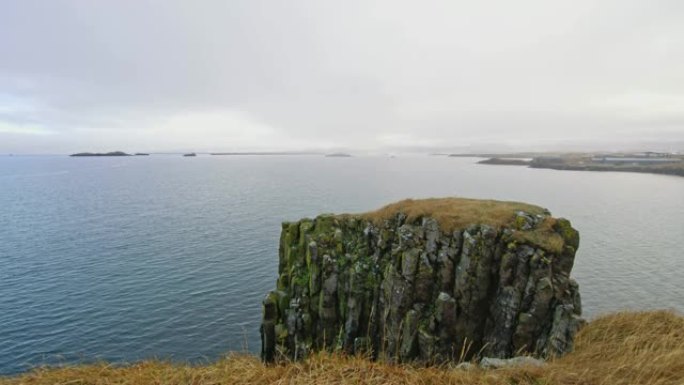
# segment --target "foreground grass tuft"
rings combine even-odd
[[[303,362],[269,366],[264,365],[255,357],[247,355],[232,355],[211,365],[194,366],[153,361],[147,361],[123,367],[117,367],[104,364],[78,366],[54,369],[39,369],[17,377],[0,379],[0,385],[115,384],[145,385],[150,384],[191,384],[195,385],[242,384],[450,384],[456,385],[537,384],[581,385],[586,384],[647,384],[651,385],[684,384],[684,317],[668,311],[628,312],[611,314],[590,322],[577,336],[575,352],[550,362],[543,368],[528,367],[494,370],[459,370],[449,366],[428,368],[373,362],[357,357],[320,353]]]

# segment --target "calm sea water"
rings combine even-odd
[[[327,212],[363,212],[403,198],[453,196],[525,201],[549,208],[554,215],[568,217],[582,235],[574,273],[580,283],[587,317],[620,309],[672,308],[684,312],[684,178],[630,173],[599,173],[529,169],[521,167],[475,165],[475,159],[418,156],[390,158],[384,157],[330,158],[316,156],[264,157],[251,156],[200,157],[160,156],[121,158],[45,157],[0,157],[0,374],[16,373],[38,365],[106,360],[124,363],[150,357],[196,362],[211,361],[232,350],[259,351],[260,299],[275,285],[280,222]]]

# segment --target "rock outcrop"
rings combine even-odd
[[[546,209],[520,203],[447,198],[402,201],[375,212],[355,215],[326,215],[283,224],[280,242],[278,288],[268,294],[263,302],[262,359],[272,361],[282,356],[298,360],[317,350],[339,350],[397,362],[418,361],[428,363],[467,360],[480,357],[509,358],[523,353],[544,357],[564,354],[572,349],[574,335],[582,322],[580,297],[577,284],[570,276],[580,236],[567,220],[553,218]]]

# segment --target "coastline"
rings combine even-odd
[[[509,158],[497,157],[493,157],[477,162],[479,164],[499,165],[528,166],[531,164],[531,161],[523,158]]]
[[[533,158],[529,161],[519,158],[507,157],[491,157],[477,162],[477,164],[492,165],[499,165],[522,166],[540,169],[548,169],[564,171],[582,171],[605,172],[626,172],[678,176],[684,176],[684,162],[677,162],[661,164],[610,164],[584,161],[579,158],[566,158],[560,157],[551,159],[540,157]]]
[[[684,176],[684,168],[663,168],[631,166],[617,167],[610,166],[590,165],[583,166],[577,165],[541,165],[530,164],[529,168],[547,169],[573,171],[613,172],[624,172],[641,173],[665,175],[678,176]]]

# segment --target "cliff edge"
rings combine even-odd
[[[523,354],[545,357],[565,354],[573,349],[573,337],[582,323],[580,297],[577,284],[570,276],[580,236],[567,219],[552,217],[546,209],[524,203],[446,198],[402,201],[373,212],[361,214],[326,215],[283,224],[280,241],[277,289],[269,293],[263,302],[262,341],[262,360],[273,361],[281,356],[299,360],[318,350],[340,350],[398,362],[418,361],[428,363],[467,360],[480,357],[506,358]]]

